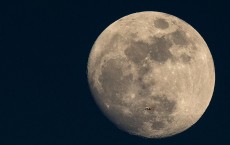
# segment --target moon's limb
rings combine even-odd
[[[115,22],[103,31],[96,41],[91,51],[88,63],[88,78],[90,87],[96,101],[101,109],[106,115],[113,122],[120,128],[130,133],[146,137],[154,138],[170,136],[181,132],[192,126],[202,115],[205,111],[211,99],[214,87],[215,76],[213,60],[207,44],[195,29],[185,22],[171,15],[158,12],[142,12],[132,14],[124,17]]]

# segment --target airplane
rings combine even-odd
[[[149,107],[145,107],[145,110],[151,110],[151,108]]]

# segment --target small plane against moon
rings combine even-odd
[[[208,106],[212,97],[215,81],[214,63],[209,49],[203,38],[192,26],[180,19],[174,16],[165,13],[148,11],[131,14],[116,21],[109,26],[102,32],[93,45],[88,61],[88,80],[91,91],[96,102],[104,114],[119,128],[131,134],[149,138],[160,138],[174,135],[184,131],[196,123],[203,114]]]

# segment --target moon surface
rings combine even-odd
[[[128,15],[116,21],[110,25],[102,32],[93,45],[88,61],[88,80],[90,88],[96,102],[104,114],[119,128],[131,134],[149,138],[161,138],[174,135],[184,131],[196,123],[206,110],[210,102],[214,90],[215,76],[214,63],[209,48],[199,33],[191,25],[176,17],[165,13],[148,11],[146,12],[141,12]]]

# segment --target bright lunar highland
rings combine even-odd
[[[88,61],[88,80],[90,88],[96,102],[104,114],[119,128],[131,134],[149,138],[160,138],[174,135],[184,131],[196,123],[206,110],[209,104],[213,94],[215,79],[215,73],[213,60],[209,49],[203,38],[194,28],[184,21],[174,16],[165,13],[157,12],[139,12],[124,17],[116,21],[110,25],[99,35],[92,48]]]

